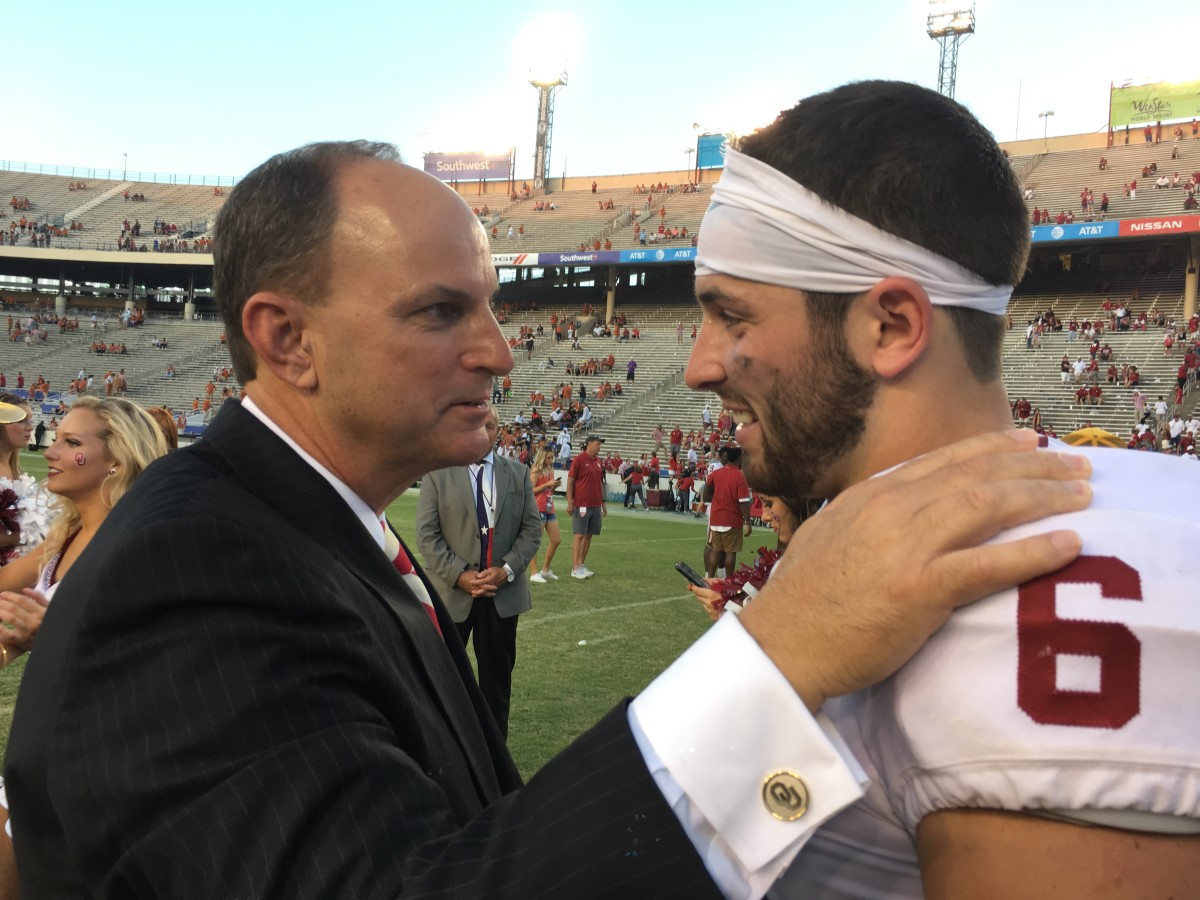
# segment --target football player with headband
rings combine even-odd
[[[1183,567],[1199,541],[1200,474],[1174,458],[1079,448],[1093,468],[1094,501],[1087,510],[1012,529],[998,540],[1013,540],[1052,528],[1075,528],[1084,538],[1082,557],[1061,570],[958,611],[907,666],[875,688],[829,701],[823,707],[870,779],[864,797],[823,825],[769,894],[779,898],[1021,898],[1047,895],[1096,898],[1200,896],[1200,612],[1192,574]],[[833,498],[849,487],[959,439],[1012,426],[1000,365],[1007,299],[1025,272],[1030,240],[1018,179],[992,137],[964,107],[923,87],[879,81],[850,84],[805,100],[730,151],[699,234],[695,287],[705,320],[685,376],[691,388],[716,391],[736,418],[748,481],[795,508],[807,498]]]

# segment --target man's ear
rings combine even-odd
[[[318,385],[313,355],[312,333],[309,329],[310,308],[292,295],[262,290],[247,300],[242,313],[243,332],[255,352],[260,367],[265,367],[275,378],[301,390],[312,390]]]
[[[869,345],[861,344],[855,350],[860,361],[884,378],[893,378],[902,374],[920,358],[930,343],[933,318],[932,304],[925,290],[914,280],[904,277],[890,277],[882,280],[861,297],[857,304],[859,315],[867,318],[872,326],[869,330],[871,340]]]

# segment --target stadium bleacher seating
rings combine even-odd
[[[587,385],[595,418],[592,429],[606,436],[605,450],[627,457],[651,450],[654,426],[696,428],[705,403],[719,411],[716,395],[691,393],[683,383],[692,327],[701,317],[689,298],[675,296],[652,302],[620,300],[618,310],[640,329],[640,340],[627,342],[591,337],[592,320],[561,303],[510,315],[502,330],[511,337],[523,326],[549,325],[550,310],[583,324],[580,351],[554,341],[549,329],[528,359],[523,347],[516,350],[512,398],[499,407],[503,422],[528,409],[531,390],[550,394],[563,381]],[[1062,385],[1058,366],[1062,354],[1087,353],[1079,341],[1068,347],[1065,332],[1046,334],[1038,351],[1025,349],[1024,322],[1049,308],[1062,319],[1098,317],[1105,294],[1126,301],[1136,287],[1142,294],[1132,311],[1155,308],[1178,320],[1183,313],[1183,272],[1176,264],[1109,269],[1105,291],[1078,273],[1037,270],[1019,289],[1009,310],[1013,320],[1004,348],[1005,379],[1011,399],[1025,398],[1041,411],[1043,422],[1062,434],[1088,422],[1125,436],[1134,421],[1129,389],[1104,385],[1104,402],[1099,408],[1074,404],[1074,385]],[[68,314],[83,320],[81,332],[63,335],[51,326],[46,344],[0,341],[0,370],[8,374],[10,387],[19,368],[30,384],[40,373],[59,391],[82,369],[97,377],[94,392],[103,390],[103,372],[124,367],[130,383],[129,396],[139,402],[188,411],[215,371],[230,365],[228,352],[219,342],[220,324],[151,313],[141,329],[122,329],[117,316],[121,302],[101,310],[101,336],[128,345],[129,354],[115,358],[90,354],[89,306],[83,298],[72,297]],[[462,194],[468,205],[490,211],[480,216],[494,252],[568,252],[609,242],[614,250],[638,248],[631,212],[653,233],[659,225],[688,229],[688,236],[666,246],[690,246],[711,196],[711,183],[686,194],[675,180],[669,192],[638,193],[634,185],[661,180],[650,174],[604,178],[605,187],[538,192],[515,202],[502,193]],[[1135,130],[1126,145],[1120,132],[1115,146],[1017,156],[1010,159],[1019,180],[1034,192],[1028,208],[1072,211],[1076,222],[1098,219],[1100,194],[1109,194],[1108,219],[1164,216],[1182,212],[1182,188],[1154,189],[1154,178],[1143,178],[1142,167],[1156,162],[1159,174],[1187,176],[1200,169],[1200,142],[1146,144]],[[114,249],[125,219],[142,223],[140,243],[153,243],[153,221],[157,217],[204,237],[225,199],[209,185],[143,183],[0,171],[0,198],[28,197],[32,209],[15,214],[7,209],[3,225],[21,215],[43,221],[83,221],[86,230],[52,243],[57,248]],[[1142,373],[1141,390],[1153,398],[1172,393],[1178,358],[1163,356],[1160,328],[1105,336],[1120,364],[1135,363]],[[612,352],[616,358],[612,374],[594,377],[567,376],[564,366]],[[603,380],[622,383],[623,396],[596,403],[593,388]],[[1079,191],[1090,187],[1097,203],[1092,214],[1080,210]],[[26,316],[37,298],[25,292],[15,299]],[[636,382],[626,383],[626,362],[638,361]],[[1122,186],[1137,178],[1137,198],[1123,197]],[[157,350],[149,344],[154,337],[167,338],[170,350]],[[676,342],[676,322],[684,323],[685,342]],[[125,200],[125,192],[145,195],[146,201]],[[53,309],[54,298],[43,296],[41,309]],[[554,204],[555,210],[535,211],[537,203]],[[163,376],[169,363],[177,370],[174,379]],[[1188,394],[1185,413],[1195,405],[1195,394]],[[69,189],[82,180],[86,190]]]
[[[52,224],[69,224],[73,219],[83,223],[84,230],[73,233],[70,237],[53,239],[52,247],[87,250],[115,250],[125,221],[141,223],[141,234],[136,243],[154,244],[153,222],[158,217],[178,227],[178,236],[190,231],[194,237],[208,236],[214,219],[226,197],[215,195],[212,186],[190,185],[129,181],[105,181],[0,170],[0,196],[6,204],[15,196],[28,198],[32,208],[15,216],[6,208],[6,218],[0,218],[3,225],[20,216]],[[125,191],[132,195],[145,195],[145,201],[125,200]],[[70,190],[70,185],[83,181],[86,190]]]
[[[1174,143],[1144,144],[1139,133],[1136,142],[1115,145],[1111,148],[1098,148],[1044,154],[1027,163],[1021,178],[1023,185],[1034,190],[1033,198],[1026,203],[1029,208],[1048,209],[1052,222],[1061,209],[1074,213],[1076,222],[1098,219],[1101,196],[1107,192],[1110,202],[1106,219],[1155,217],[1182,212],[1185,193],[1182,186],[1159,190],[1154,187],[1155,177],[1143,178],[1142,167],[1157,163],[1159,175],[1181,174],[1181,184],[1194,172],[1200,171],[1200,142],[1180,141],[1180,159],[1171,160]],[[1095,215],[1085,214],[1080,207],[1080,192],[1089,188],[1094,196]],[[1132,180],[1137,180],[1136,198],[1123,197],[1123,187]],[[1107,168],[1103,172],[1098,168],[1101,157],[1108,160]]]

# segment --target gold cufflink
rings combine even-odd
[[[803,780],[793,773],[781,770],[771,774],[764,781],[762,792],[763,803],[769,813],[775,818],[782,821],[795,821],[805,814],[809,805],[809,792]]]

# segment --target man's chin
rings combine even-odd
[[[479,462],[492,448],[486,430],[480,429],[477,435],[472,433],[464,433],[455,440],[444,445],[444,453],[437,453],[437,459],[431,459],[431,463],[437,463],[430,468],[442,468],[459,465],[467,465]]]

